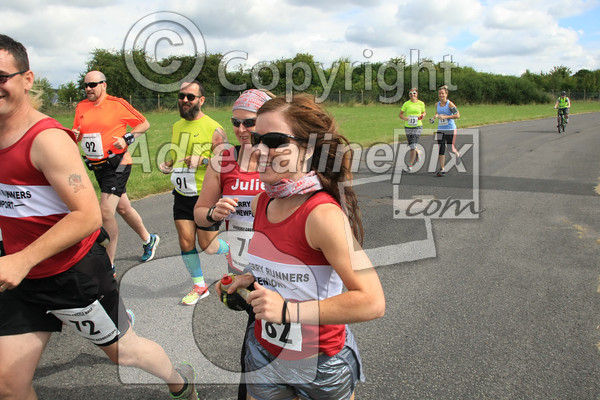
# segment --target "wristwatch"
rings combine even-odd
[[[207,221],[214,224],[215,223],[219,222],[215,220],[212,217],[213,212],[215,208],[215,206],[211,206],[213,207],[210,207],[207,213],[206,218]]]
[[[132,144],[135,140],[135,137],[133,133],[129,132],[128,132],[121,138],[123,138],[128,146]]]

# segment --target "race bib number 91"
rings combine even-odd
[[[194,196],[198,195],[195,175],[197,170],[186,168],[176,168],[172,170],[171,178],[171,182],[175,187],[177,191],[186,196]]]

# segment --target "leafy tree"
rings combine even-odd
[[[82,92],[75,83],[72,81],[66,84],[61,84],[57,90],[58,100],[61,104],[71,104],[80,100],[83,96]]]
[[[36,78],[31,91],[34,97],[39,104],[40,110],[45,110],[52,105],[55,96],[55,92],[47,78]]]
[[[419,87],[421,99],[427,102],[437,101],[437,88],[446,83],[448,67],[424,58],[413,65],[406,65],[406,56],[395,57],[384,63],[353,63],[347,58],[341,58],[327,66],[315,60],[310,53],[298,53],[293,57],[264,62],[252,67],[239,66],[233,71],[223,71],[223,55],[217,54],[174,56],[159,60],[151,59],[143,50],[115,51],[96,49],[91,54],[91,58],[87,64],[87,70],[100,70],[106,75],[110,94],[128,99],[136,99],[135,107],[156,107],[157,95],[161,100],[161,105],[176,105],[176,90],[170,93],[160,93],[145,87],[132,76],[127,67],[126,59],[132,60],[140,74],[155,83],[162,84],[178,82],[193,68],[199,57],[203,57],[203,65],[196,79],[202,83],[208,96],[216,95],[228,102],[239,94],[239,88],[265,87],[280,96],[292,90],[312,93],[324,100],[327,94],[329,99],[337,101],[339,90],[345,95],[345,101],[356,101],[361,90],[365,101],[379,101],[383,98],[396,102],[406,101],[408,89],[415,84]],[[451,66],[451,83],[458,88],[451,91],[450,98],[460,103],[489,103],[518,104],[553,101],[547,93],[563,90],[586,92],[595,97],[600,86],[600,71],[579,70],[574,76],[570,68],[561,65],[553,68],[547,73],[534,73],[529,70],[519,77],[479,72],[469,67]],[[171,74],[151,68],[152,62],[157,68],[180,65]],[[74,90],[73,86],[68,85],[60,88],[61,102],[66,92]],[[84,72],[79,78],[79,89],[83,89]],[[224,72],[226,82],[218,75]]]

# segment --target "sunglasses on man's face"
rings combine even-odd
[[[255,126],[256,122],[256,118],[239,119],[232,117],[231,120],[234,127],[238,127],[242,124],[247,128],[249,128]]]
[[[103,79],[102,81],[94,82],[85,82],[84,85],[85,88],[94,88],[98,86],[98,84],[104,83],[105,82]]]
[[[262,135],[257,132],[251,132],[250,138],[252,146],[258,146],[261,142],[270,149],[275,149],[283,145],[289,144],[291,139],[302,142],[305,140],[292,135],[276,132],[270,132]]]
[[[409,95],[417,95],[417,92],[409,92]]]
[[[23,74],[24,73],[28,71],[29,70],[23,70],[11,74],[5,75],[0,75],[0,84],[4,84],[5,83],[11,78],[17,75]]]
[[[196,98],[199,98],[203,96],[198,96],[190,93],[186,93],[180,92],[178,95],[178,99],[181,100],[187,99],[189,102],[193,102]]]

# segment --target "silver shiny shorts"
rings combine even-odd
[[[337,354],[331,357],[322,354],[317,357],[294,361],[289,361],[278,359],[261,346],[256,339],[252,328],[249,334],[246,344],[246,373],[245,377],[248,393],[256,400],[290,400],[295,398],[306,399],[332,400],[349,399],[353,394],[356,383],[359,378],[359,361],[353,350],[346,346]]]

